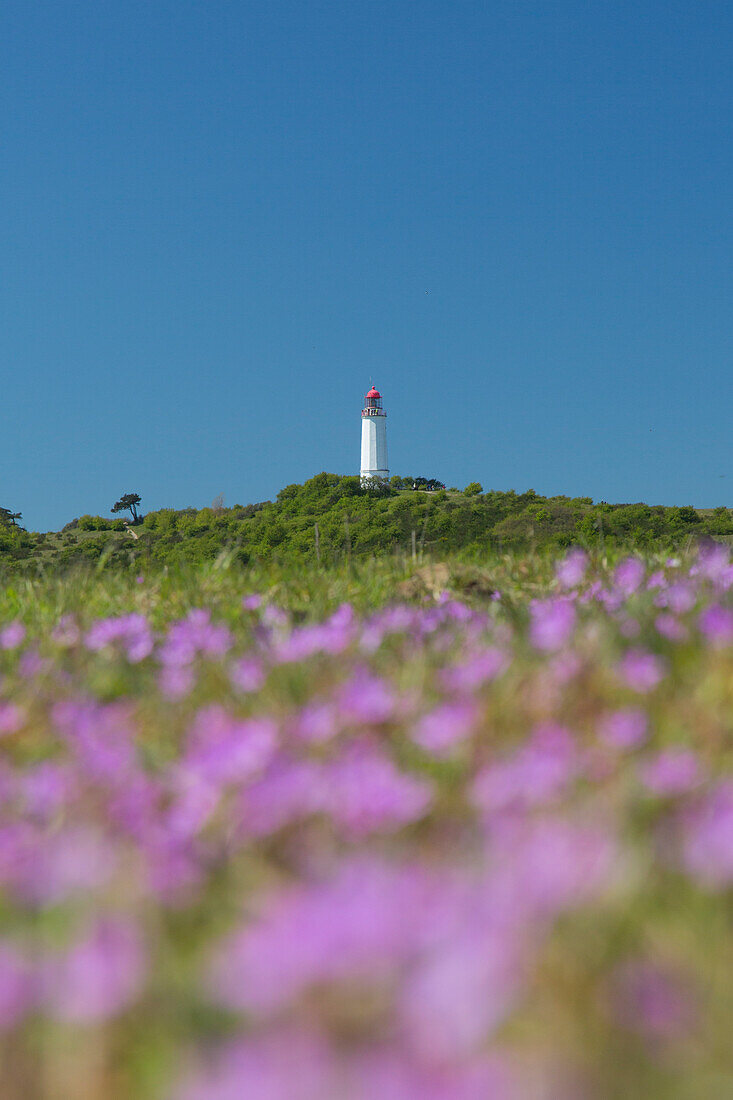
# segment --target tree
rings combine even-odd
[[[10,524],[17,526],[16,521],[22,519],[22,513],[14,513],[8,509],[4,508],[0,508],[0,522]]]
[[[478,482],[473,482],[468,484],[464,490],[464,496],[473,496],[480,495],[483,491],[482,485]]]
[[[370,478],[364,478],[361,482],[361,488],[369,495],[382,497],[391,495],[393,491],[387,478],[373,477]]]
[[[136,493],[127,493],[122,496],[114,505],[111,510],[114,513],[126,510],[131,511],[132,520],[133,524],[140,524],[141,518],[137,510],[137,506],[141,501],[140,495]]]
[[[690,524],[699,523],[701,518],[697,511],[691,505],[678,507],[673,510],[673,518],[684,524]]]

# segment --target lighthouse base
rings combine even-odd
[[[389,477],[389,471],[385,469],[386,470],[361,470],[360,475],[361,484],[363,485],[373,480],[387,480]]]

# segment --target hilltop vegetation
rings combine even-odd
[[[319,562],[326,565],[357,557],[391,554],[442,556],[449,553],[482,554],[492,551],[559,550],[576,544],[589,548],[659,547],[680,548],[699,538],[733,538],[733,510],[722,507],[702,512],[690,506],[673,507],[633,504],[594,503],[590,497],[543,497],[532,491],[486,491],[476,481],[461,491],[452,489],[429,492],[406,488],[414,479],[394,477],[389,483],[363,486],[358,477],[321,473],[302,484],[286,485],[274,501],[230,507],[163,509],[146,514],[133,528],[125,520],[86,515],[70,522],[60,533],[34,534],[9,524],[0,525],[0,561],[22,571],[89,564],[126,568],[140,564],[169,565],[210,561],[225,552],[244,565],[256,563]]]

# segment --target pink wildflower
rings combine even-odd
[[[495,647],[489,647],[465,654],[463,659],[452,667],[443,670],[441,678],[447,688],[460,692],[471,691],[493,680],[503,672],[509,663],[509,658],[503,650]]]
[[[424,816],[427,812],[432,798],[432,787],[430,783],[399,771],[387,756],[367,745],[356,744],[350,747],[341,757],[329,764],[326,771],[325,808],[350,837],[360,837],[373,832],[393,831]]]
[[[153,637],[146,619],[141,615],[134,613],[128,615],[101,620],[95,623],[86,634],[84,641],[89,650],[98,651],[113,647],[115,643],[119,643],[129,660],[134,663],[141,661],[151,653],[153,648]]]
[[[310,986],[351,977],[382,981],[386,966],[392,966],[404,954],[412,954],[415,935],[413,914],[420,912],[428,897],[428,884],[419,870],[402,872],[372,860],[361,859],[344,864],[330,881],[308,884],[279,892],[270,899],[259,918],[223,943],[212,970],[212,990],[221,1003],[260,1014],[270,1014],[290,1002]]]
[[[390,685],[365,670],[357,670],[353,677],[338,693],[338,705],[343,721],[347,723],[372,725],[387,722],[394,716],[396,703],[394,692]]]
[[[0,736],[17,732],[23,725],[25,721],[25,713],[22,708],[13,703],[9,702],[0,701]]]
[[[21,645],[26,635],[26,627],[19,621],[15,621],[0,629],[0,649],[9,650],[17,648]]]
[[[659,593],[655,598],[654,602],[657,607],[666,608],[676,614],[684,614],[693,608],[696,602],[696,595],[690,583],[680,583],[671,585]]]
[[[717,604],[709,607],[701,613],[698,624],[701,632],[715,648],[722,648],[728,646],[733,642],[733,611]]]
[[[648,721],[645,712],[637,708],[624,708],[608,714],[599,722],[598,733],[599,739],[610,747],[618,749],[627,749],[636,747],[644,741],[647,733]]]
[[[233,685],[242,693],[249,693],[258,691],[265,682],[266,676],[261,661],[251,658],[243,658],[233,663],[230,670],[230,678]]]
[[[196,681],[196,675],[193,669],[187,665],[181,666],[175,665],[163,666],[158,675],[158,686],[161,694],[171,701],[175,701],[185,698],[192,690]]]
[[[568,589],[577,587],[584,579],[588,564],[588,555],[581,548],[574,548],[569,551],[565,557],[558,564],[556,568],[556,577],[561,587]]]
[[[673,614],[665,613],[656,617],[655,622],[655,628],[660,635],[673,642],[681,642],[686,640],[688,636],[688,630]]]
[[[639,776],[643,784],[651,793],[662,796],[680,794],[685,792],[699,783],[701,779],[701,771],[698,759],[693,752],[685,749],[670,749],[661,752],[639,765]]]
[[[417,723],[411,734],[414,741],[427,751],[439,756],[450,755],[457,745],[470,735],[476,723],[477,716],[476,709],[472,704],[465,702],[453,702],[443,704],[422,717]]]
[[[339,715],[334,705],[328,702],[308,704],[297,714],[292,723],[292,727],[296,737],[310,744],[320,744],[328,741],[336,735],[340,728]]]
[[[107,1019],[126,1009],[140,993],[145,975],[145,959],[137,928],[121,920],[110,918],[98,921],[87,936],[65,952],[49,957],[43,965],[42,991],[45,1004],[51,1016],[78,1023],[89,1023]]]
[[[617,666],[617,672],[620,678],[627,686],[640,693],[647,693],[653,690],[664,678],[666,669],[664,661],[657,656],[639,648],[629,649]]]
[[[492,814],[514,808],[524,808],[548,803],[554,800],[579,773],[580,763],[573,737],[564,727],[548,724],[537,728],[529,741],[512,755],[502,761],[492,764],[480,771],[472,785],[472,800],[478,809]]]
[[[226,626],[212,623],[209,611],[204,609],[193,609],[186,618],[172,624],[159,653],[159,660],[164,667],[181,667],[191,664],[198,655],[213,658],[220,658],[228,651],[232,643],[231,633]]]
[[[616,568],[613,579],[616,591],[625,597],[632,595],[640,586],[645,574],[644,564],[637,558],[632,556],[622,561]]]
[[[541,601],[533,601],[530,607],[530,640],[535,648],[545,651],[559,650],[569,639],[575,626],[576,614],[574,604],[568,598],[557,598]]]
[[[298,761],[278,754],[262,777],[247,785],[242,791],[239,815],[239,829],[247,837],[268,836],[304,816],[321,811],[325,802],[325,777],[322,765],[311,761]]]
[[[716,785],[698,807],[688,815],[684,823],[683,858],[688,871],[707,887],[720,888],[733,882],[733,781],[727,780]]]
[[[34,990],[34,983],[31,968],[26,960],[16,948],[7,941],[0,941],[0,1032],[9,1030],[20,1022],[32,1005]]]
[[[235,720],[221,707],[214,704],[199,710],[188,737],[186,750],[182,760],[183,766],[212,783],[235,783],[243,781],[262,771],[272,758],[277,744],[277,728],[270,719]]]

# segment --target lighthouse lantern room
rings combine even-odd
[[[383,409],[381,393],[373,386],[365,396],[362,412],[361,475],[362,481],[377,478],[385,478],[389,477],[386,435],[386,414]]]

